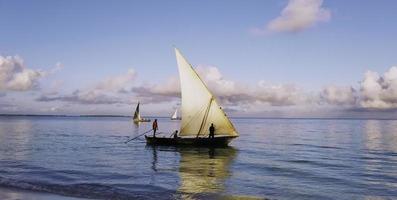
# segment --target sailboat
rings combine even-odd
[[[161,137],[145,136],[147,144],[160,145],[182,145],[205,146],[227,146],[231,141],[233,139],[240,136],[229,119],[218,103],[214,95],[209,90],[197,73],[178,49],[175,48],[176,57],[180,79],[181,93],[181,108],[182,118],[178,137],[171,138]],[[214,138],[209,138],[209,127],[213,124],[215,128]]]
[[[138,102],[137,106],[134,113],[133,120],[135,123],[144,122],[150,122],[150,119],[141,118],[139,109],[140,103]]]
[[[178,117],[178,109],[176,109],[174,113],[171,117],[171,120],[181,120],[181,117]]]

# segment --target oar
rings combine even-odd
[[[145,134],[153,130],[152,128],[151,130],[149,130],[133,138],[126,141],[125,143],[127,143]]]

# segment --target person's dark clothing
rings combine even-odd
[[[158,127],[157,120],[155,120],[152,125],[153,133],[153,137],[157,137],[155,136],[157,129],[158,131]]]
[[[178,131],[175,131],[173,136],[175,140],[176,139],[178,138]]]
[[[213,124],[212,123],[209,129],[210,135],[209,133],[209,138],[214,138],[215,128]]]

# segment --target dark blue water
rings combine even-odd
[[[197,148],[147,147],[143,139],[133,141],[125,145],[124,141],[149,129],[150,124],[134,125],[129,118],[115,117],[110,118],[78,117],[0,117],[0,188],[10,188],[27,191],[44,192],[73,197],[100,199],[197,199],[242,198],[299,199],[397,199],[397,121],[389,120],[332,120],[310,119],[232,119],[241,136],[232,143],[230,148],[219,149]],[[179,122],[166,119],[159,119],[160,132],[168,132],[178,128]]]

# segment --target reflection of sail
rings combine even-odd
[[[218,149],[212,149],[204,148],[202,149],[180,149],[180,155],[181,155],[179,172],[181,181],[180,186],[178,190],[179,191],[187,195],[191,194],[204,193],[213,193],[222,192],[224,189],[224,182],[230,175],[229,167],[236,155],[236,150],[232,148]]]
[[[380,148],[382,148],[378,146],[381,144],[382,135],[381,132],[382,132],[380,123],[382,123],[380,121],[376,120],[366,120],[364,126],[364,132],[366,137],[365,140],[365,146],[370,150],[376,150]]]

